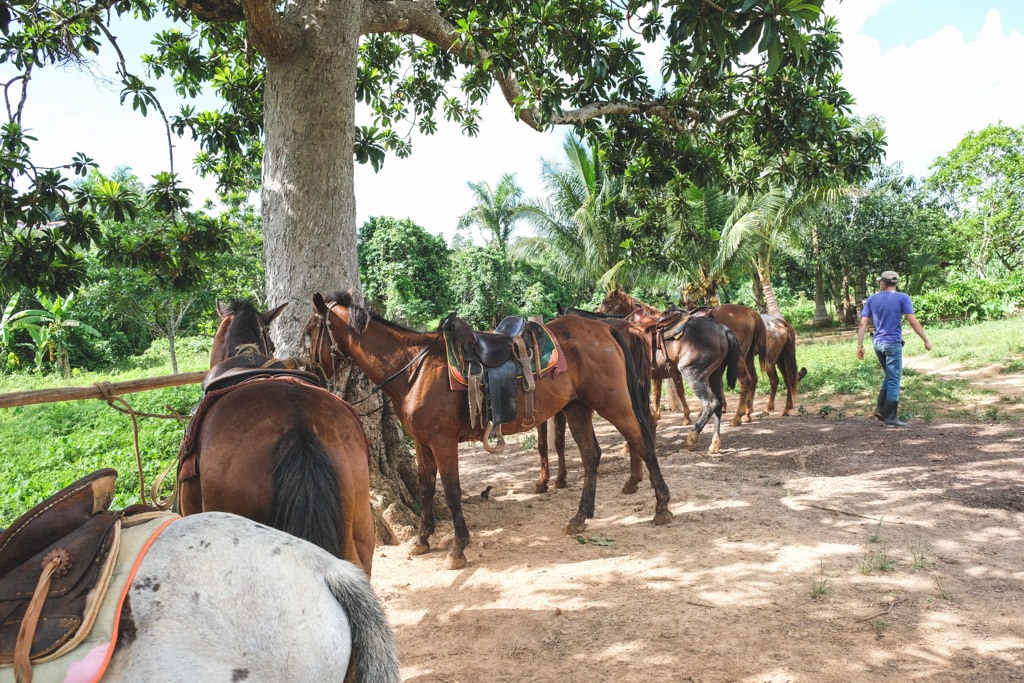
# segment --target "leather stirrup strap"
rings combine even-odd
[[[470,418],[470,428],[476,428],[477,426],[484,427],[484,422],[483,416],[484,400],[482,385],[483,367],[478,364],[479,372],[475,374],[472,371],[474,363],[467,365],[466,373]]]
[[[16,683],[31,683],[32,679],[31,660],[31,650],[34,637],[39,618],[48,593],[52,577],[62,563],[62,558],[58,553],[50,559],[43,569],[22,621],[17,638],[14,654],[13,671]]]
[[[512,340],[513,351],[513,355],[522,370],[523,378],[524,391],[529,392],[533,392],[535,388],[536,382],[533,371],[533,355],[528,348],[523,337],[519,336]]]

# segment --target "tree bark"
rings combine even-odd
[[[812,320],[812,327],[828,327],[832,321],[828,313],[825,303],[825,296],[823,270],[821,262],[820,248],[817,229],[815,226],[811,231],[812,241],[812,247],[815,264],[815,308]]]
[[[269,305],[290,304],[275,321],[274,338],[278,355],[301,355],[302,326],[310,318],[312,293],[359,287],[354,179],[355,86],[362,7],[362,0],[316,0],[286,4],[283,17],[273,12],[249,12],[258,2],[245,1],[250,37],[266,58],[262,210]],[[383,395],[358,405],[360,413],[379,407],[362,418],[371,447],[371,489],[379,539],[386,544],[404,541],[417,526],[416,467],[397,419]],[[370,393],[372,386],[356,368],[345,382],[344,398],[353,403]]]
[[[783,317],[779,305],[775,296],[773,287],[767,269],[763,269],[759,266],[755,266],[760,283],[765,308],[766,312],[774,316],[781,318]]]

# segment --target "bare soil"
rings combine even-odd
[[[576,683],[673,681],[761,683],[851,681],[1024,681],[1024,427],[947,418],[914,421],[904,430],[885,428],[870,417],[866,401],[862,411],[821,418],[812,404],[798,417],[763,417],[740,427],[723,426],[722,455],[707,456],[708,434],[702,437],[698,452],[687,452],[679,414],[664,413],[658,439],[658,456],[672,495],[673,523],[653,527],[654,494],[647,486],[631,496],[619,492],[628,470],[619,435],[603,421],[598,427],[603,452],[595,516],[579,538],[562,532],[578,506],[581,476],[577,451],[570,447],[570,487],[534,495],[536,449],[510,445],[509,453],[493,457],[474,444],[464,445],[461,466],[465,512],[472,536],[467,568],[449,572],[442,567],[451,536],[451,523],[440,522],[432,554],[410,558],[402,545],[377,547],[372,583],[383,601],[399,641],[403,678],[417,683],[519,681]],[[493,486],[486,501],[478,493]]]

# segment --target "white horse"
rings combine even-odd
[[[341,681],[346,678],[361,683],[396,683],[400,678],[394,638],[383,611],[363,570],[298,538],[235,515],[213,512],[198,514],[175,521],[156,539],[139,567],[122,608],[119,633],[114,653],[102,681],[111,681]]]

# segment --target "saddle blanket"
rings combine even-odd
[[[102,596],[98,602],[92,627],[82,640],[70,650],[52,659],[32,663],[33,683],[95,683],[100,680],[110,661],[117,638],[121,609],[131,583],[148,549],[165,528],[180,517],[172,513],[149,513],[123,519],[112,573]],[[13,666],[4,665],[0,667],[0,683],[14,683]]]
[[[545,325],[540,325],[544,332],[544,339],[539,341],[541,348],[539,365],[535,364],[535,369],[542,378],[547,371],[551,377],[568,369],[568,364],[557,341]],[[450,332],[444,332],[444,338],[448,363],[450,387],[454,391],[468,391],[468,380],[465,374],[465,362],[460,351],[456,349]],[[517,377],[522,378],[521,372]]]

